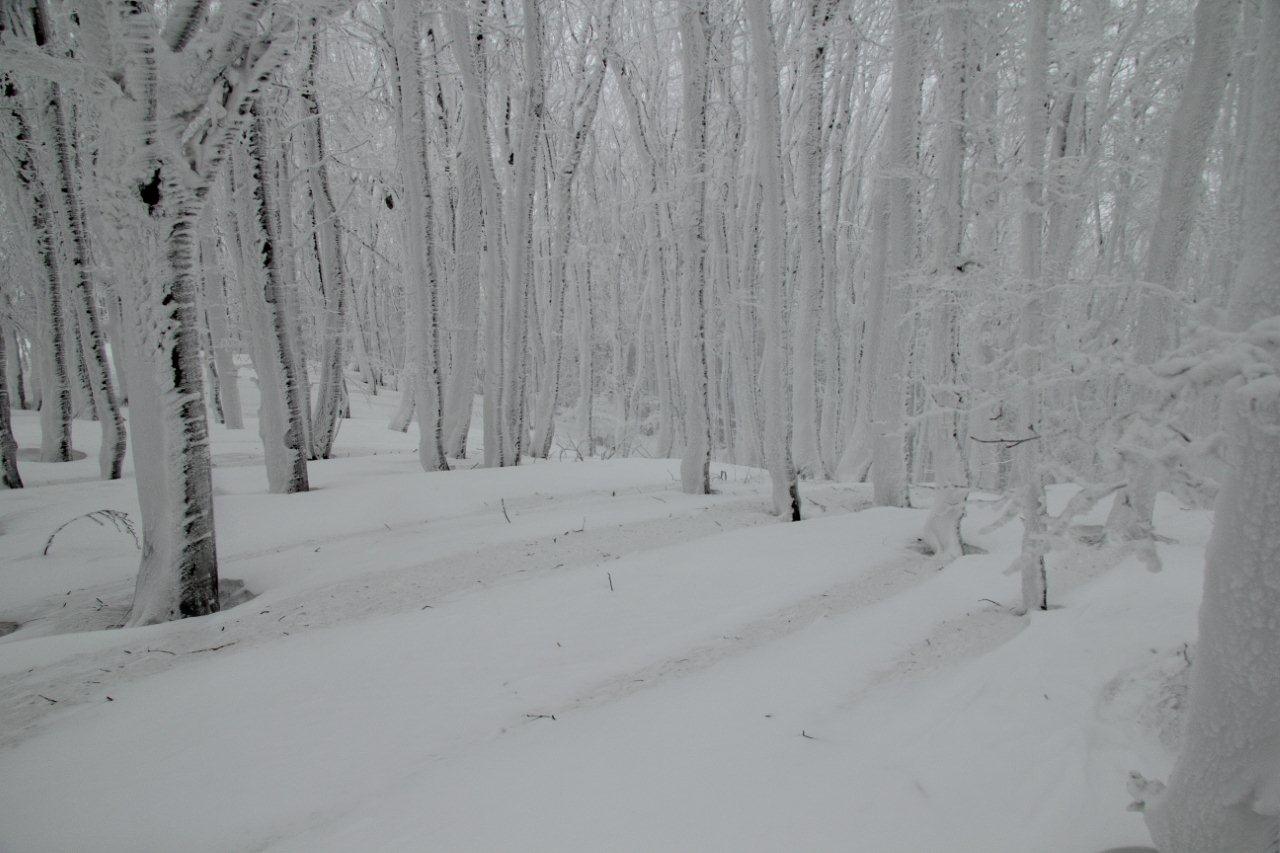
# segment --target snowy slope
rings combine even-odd
[[[624,460],[422,474],[411,451],[416,437],[384,429],[392,396],[360,401],[337,441],[342,458],[312,465],[313,494],[268,496],[249,430],[215,432],[220,552],[224,577],[242,578],[259,597],[211,617],[140,629],[49,633],[117,624],[127,603],[136,553],[127,535],[79,521],[38,556],[52,527],[79,513],[108,506],[137,514],[132,482],[96,483],[86,462],[26,467],[36,488],[0,495],[0,619],[25,623],[0,646],[0,850],[440,849],[445,850],[1095,850],[1147,841],[1140,817],[1125,811],[1127,772],[1167,773],[1208,530],[1206,514],[1161,504],[1166,570],[1158,576],[1097,551],[1054,554],[1049,583],[1060,608],[1025,619],[1009,614],[1018,580],[1005,574],[1020,532],[1014,523],[983,534],[998,508],[975,497],[965,534],[980,551],[943,567],[917,550],[923,510],[867,509],[863,486],[808,485],[812,521],[782,525],[766,514],[768,481],[760,472],[714,465],[718,495],[696,498],[679,494],[676,461]],[[19,441],[33,443],[36,424],[19,412]],[[77,437],[89,451],[94,425],[77,424]]]

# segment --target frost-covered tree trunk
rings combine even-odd
[[[787,354],[784,282],[785,232],[782,185],[781,137],[778,92],[779,81],[772,20],[768,0],[748,0],[746,5],[758,109],[757,124],[758,170],[762,189],[760,223],[760,274],[764,344],[761,373],[765,412],[765,433],[764,452],[771,477],[774,512],[796,522],[801,519],[801,506],[796,472],[791,453],[792,426],[787,388]]]
[[[405,285],[409,300],[406,369],[410,377],[419,427],[419,459],[424,471],[449,470],[444,451],[443,384],[440,366],[439,279],[434,230],[434,211],[429,169],[425,90],[422,74],[420,9],[414,0],[396,0],[393,16],[398,92],[398,129],[401,165],[405,176],[405,232],[408,265]]]
[[[302,294],[299,278],[292,202],[294,185],[292,136],[280,121],[269,121],[264,117],[261,128],[271,135],[265,139],[264,165],[273,182],[273,192],[275,229],[273,233],[280,287],[279,309],[282,313],[283,328],[287,336],[287,346],[283,354],[288,360],[292,380],[290,384],[290,418],[296,407],[304,456],[313,458],[312,446],[311,388],[307,341],[303,328]],[[265,109],[267,101],[259,105]]]
[[[682,299],[683,318],[681,348],[685,402],[685,448],[681,464],[681,482],[683,491],[690,494],[710,494],[711,428],[709,412],[709,385],[707,343],[707,268],[705,228],[707,158],[706,153],[707,126],[708,64],[711,37],[707,3],[701,0],[681,8],[679,24],[681,39],[682,99],[684,137],[681,221],[683,258]]]
[[[823,141],[821,129],[823,116],[826,37],[826,27],[832,12],[832,0],[808,0],[799,85],[802,133],[796,168],[798,209],[796,213],[799,249],[799,271],[792,326],[793,346],[792,406],[794,463],[801,474],[812,477],[820,476],[823,468],[819,451],[818,404],[816,369],[818,324],[823,282],[823,261],[820,218],[822,201]]]
[[[659,164],[643,118],[640,101],[632,71],[621,55],[610,55],[611,66],[615,72],[620,96],[626,111],[632,140],[641,160],[647,193],[644,198],[643,217],[645,260],[648,275],[643,292],[644,312],[648,312],[650,331],[650,350],[654,384],[656,388],[659,423],[656,438],[656,454],[663,459],[669,457],[676,442],[676,403],[670,355],[666,345],[666,298],[668,283],[664,248],[661,237],[661,202],[659,196]],[[637,359],[637,365],[651,363],[643,359]]]
[[[578,279],[577,298],[578,361],[579,367],[579,396],[577,404],[578,435],[587,444],[582,455],[587,456],[593,455],[595,443],[593,422],[595,373],[593,346],[594,336],[594,311],[592,303],[592,263],[589,257],[584,264],[585,269]]]
[[[1036,382],[1041,360],[1037,353],[1042,343],[1044,301],[1042,276],[1044,146],[1047,132],[1047,74],[1049,61],[1048,38],[1049,18],[1058,0],[1029,0],[1026,13],[1026,55],[1022,105],[1023,135],[1021,164],[1023,184],[1020,242],[1020,269],[1027,296],[1020,311],[1017,341],[1022,353],[1022,389],[1018,417],[1027,434],[1010,437],[1017,441],[1018,495],[1024,528],[1021,551],[1016,563],[1022,582],[1022,610],[1047,609],[1047,584],[1044,558],[1045,502],[1040,441],[1040,392]]]
[[[253,243],[252,255],[258,267],[258,273],[250,282],[246,295],[254,326],[256,366],[261,394],[259,430],[264,446],[269,488],[272,493],[294,493],[308,490],[306,433],[295,358],[296,348],[286,297],[283,267],[290,260],[281,254],[279,239],[278,183],[274,179],[267,142],[269,131],[261,112],[262,106],[256,103],[251,109],[247,153],[252,206],[252,231],[242,231],[242,239],[251,234]]]
[[[319,59],[319,34],[312,37],[302,100],[305,105],[306,120],[302,128],[303,152],[306,160],[314,240],[317,248],[321,295],[324,301],[324,317],[321,334],[321,373],[311,423],[311,452],[314,458],[328,459],[340,425],[340,411],[343,392],[343,370],[347,287],[341,225],[331,192],[323,124],[316,81],[316,72]]]
[[[1193,51],[1178,106],[1173,116],[1143,278],[1135,331],[1135,356],[1143,364],[1153,363],[1168,350],[1175,318],[1169,301],[1178,285],[1201,194],[1203,170],[1229,72],[1232,55],[1231,47],[1240,11],[1240,0],[1199,0],[1195,10]],[[1156,473],[1151,463],[1133,459],[1126,466],[1128,486],[1117,495],[1106,526],[1130,540],[1150,540],[1157,482]]]
[[[567,151],[556,165],[549,193],[551,197],[552,211],[549,275],[550,304],[544,333],[545,348],[542,368],[543,382],[535,401],[532,455],[548,458],[554,431],[554,418],[559,399],[561,369],[563,364],[566,285],[566,271],[572,225],[573,203],[572,192],[581,157],[597,111],[606,66],[602,56],[583,73],[582,90],[574,100],[572,114],[575,118]],[[612,8],[611,2],[604,17],[605,36],[607,42]],[[588,61],[584,46],[583,65]]]
[[[89,239],[79,192],[79,176],[72,149],[73,141],[60,86],[56,83],[51,86],[48,110],[52,122],[55,153],[58,165],[63,215],[67,219],[71,259],[70,277],[74,298],[75,318],[81,344],[80,350],[85,374],[101,426],[100,471],[103,479],[117,479],[121,476],[127,444],[124,422],[114,388],[90,273]],[[44,16],[42,0],[37,0],[35,7],[39,16]]]
[[[1280,830],[1280,624],[1280,448],[1280,192],[1280,114],[1274,97],[1280,89],[1280,0],[1264,0],[1246,162],[1242,252],[1229,310],[1232,326],[1244,336],[1236,349],[1235,370],[1222,399],[1229,467],[1216,503],[1213,532],[1207,549],[1204,591],[1199,616],[1199,637],[1191,670],[1189,709],[1184,745],[1165,792],[1147,809],[1147,823],[1157,847],[1166,853],[1274,850]]]
[[[28,405],[25,387],[25,372],[23,368],[22,349],[23,345],[17,331],[16,324],[0,321],[0,335],[5,335],[9,353],[4,372],[6,382],[9,390],[12,407],[16,409],[27,409]]]
[[[465,150],[469,146],[463,142],[464,151],[455,160],[459,191],[454,213],[455,257],[454,270],[455,288],[453,304],[450,368],[445,394],[445,450],[448,455],[465,459],[475,390],[475,364],[479,330],[480,256],[482,245],[481,232],[483,227],[479,170],[473,154]]]
[[[963,227],[962,190],[965,155],[965,107],[967,92],[967,40],[966,21],[962,10],[945,4],[941,10],[942,52],[938,98],[940,113],[939,145],[932,226],[934,277],[941,286],[933,298],[928,369],[930,392],[937,414],[929,425],[936,492],[922,538],[934,553],[948,562],[963,555],[960,528],[969,491],[961,434],[963,396],[960,383],[960,347],[957,302],[959,295],[947,292],[947,285],[954,283],[962,266],[961,251]]]
[[[155,173],[154,204],[149,204],[155,229],[162,235],[161,297],[154,304],[161,307],[152,329],[143,329],[139,340],[130,345],[133,375],[144,376],[142,365],[152,365],[153,383],[135,383],[132,441],[144,518],[143,555],[127,625],[135,626],[212,613],[218,609],[218,584],[207,417],[202,388],[195,273],[197,257],[194,236],[200,209],[198,195],[182,183],[164,178],[162,167]],[[138,457],[152,457],[144,464]]]
[[[38,340],[33,340],[33,350],[39,365],[36,377],[39,381],[41,441],[40,462],[69,462],[72,457],[71,419],[72,410],[62,305],[62,274],[59,248],[54,231],[55,215],[50,194],[50,177],[42,166],[36,130],[23,107],[16,82],[9,77],[4,81],[4,97],[15,127],[18,154],[18,177],[29,198],[32,230],[36,239],[43,281],[35,296],[38,309]],[[7,3],[4,9],[6,28],[13,32],[23,32],[37,23],[33,3]],[[47,35],[42,31],[31,35],[30,41],[42,47]]]
[[[823,239],[822,331],[826,344],[824,355],[825,374],[822,388],[819,445],[824,474],[833,479],[839,475],[839,464],[845,441],[841,429],[841,414],[845,407],[843,373],[846,369],[845,358],[848,348],[839,319],[840,295],[845,287],[844,274],[838,263],[842,241],[838,230],[845,179],[845,155],[853,74],[846,73],[842,85],[835,87],[833,114],[830,124],[828,144],[831,178],[829,191],[822,197],[825,207],[823,214],[824,228],[818,232]]]
[[[484,464],[489,467],[507,464],[502,451],[501,417],[503,381],[504,267],[502,261],[505,241],[503,199],[498,187],[488,126],[482,45],[484,30],[472,31],[460,9],[454,7],[443,14],[461,79],[463,95],[463,128],[466,141],[463,155],[471,158],[478,173],[481,211],[483,222],[484,248],[481,258],[481,275],[485,293],[483,419]]]
[[[871,272],[872,303],[867,320],[879,328],[879,345],[873,353],[875,378],[871,401],[872,481],[876,504],[884,506],[907,506],[909,502],[905,449],[905,342],[910,283],[908,278],[916,253],[914,179],[921,92],[920,8],[914,0],[897,0],[895,7],[890,103],[881,161],[883,212],[877,213],[874,236],[882,256]]]
[[[505,302],[502,410],[501,417],[504,464],[517,465],[525,448],[528,359],[529,315],[528,307],[533,286],[534,266],[533,214],[536,188],[535,173],[544,120],[545,92],[542,40],[542,21],[539,0],[522,0],[524,17],[522,39],[524,70],[524,85],[517,142],[514,152],[514,181],[513,206],[510,210],[511,233],[508,243],[508,272]]]
[[[106,310],[105,332],[109,345],[116,386],[117,398],[120,406],[126,406],[128,402],[128,376],[125,367],[125,346],[123,338],[123,327],[121,299],[112,286],[108,286],[105,290]]]
[[[211,222],[206,220],[201,240],[201,256],[203,275],[203,305],[218,386],[218,393],[224,426],[229,429],[243,429],[243,411],[239,393],[238,372],[234,359],[234,350],[229,339],[228,309],[225,277],[219,264]]]
[[[17,466],[17,444],[13,434],[11,422],[11,406],[9,374],[6,346],[6,334],[0,329],[0,485],[10,489],[22,488],[23,484]]]

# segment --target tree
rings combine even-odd
[[[420,10],[412,0],[397,0],[392,14],[398,95],[398,121],[401,161],[406,179],[404,191],[405,233],[409,264],[406,285],[410,303],[407,369],[410,374],[419,426],[419,458],[424,470],[449,470],[444,451],[443,384],[440,367],[439,286],[428,153],[425,92],[422,77]]]
[[[1228,471],[1216,504],[1213,532],[1207,549],[1204,591],[1199,617],[1199,636],[1192,668],[1185,742],[1166,789],[1147,809],[1147,823],[1157,846],[1164,851],[1263,850],[1275,844],[1280,805],[1276,785],[1277,744],[1280,740],[1280,631],[1275,630],[1280,607],[1280,542],[1273,524],[1280,512],[1280,306],[1280,123],[1273,96],[1280,88],[1280,2],[1265,0],[1259,37],[1246,158],[1243,248],[1229,305],[1230,323],[1236,335],[1223,401]]]
[[[0,334],[0,484],[11,489],[23,488],[23,484],[17,466],[17,445],[12,430],[10,414],[11,407],[7,365],[7,354],[4,334]]]
[[[801,506],[796,472],[791,453],[792,426],[787,388],[787,362],[783,264],[785,241],[782,179],[780,116],[778,102],[778,74],[772,20],[767,0],[747,0],[747,16],[750,32],[758,112],[757,163],[761,183],[760,276],[764,338],[761,377],[765,407],[765,458],[771,475],[774,512],[796,521],[801,520]]]
[[[682,196],[683,278],[681,285],[683,316],[681,350],[684,379],[686,444],[681,466],[682,489],[689,494],[710,494],[711,429],[709,410],[709,372],[707,348],[706,278],[707,270],[704,228],[706,205],[706,175],[709,168],[706,151],[707,123],[708,57],[711,39],[707,2],[687,5],[680,13],[682,80],[682,108],[684,127],[684,192]]]
[[[307,161],[310,207],[324,310],[321,350],[321,375],[312,419],[311,452],[314,458],[329,458],[340,424],[340,410],[345,388],[343,375],[346,302],[348,288],[342,237],[342,227],[331,190],[323,124],[316,78],[320,49],[319,33],[312,36],[303,95],[307,120],[302,129],[303,151]]]

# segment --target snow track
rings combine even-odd
[[[1156,576],[1093,549],[1053,556],[1050,587],[1063,608],[1025,619],[1009,613],[1018,581],[1005,573],[1021,532],[1015,523],[982,533],[999,508],[973,499],[965,538],[980,550],[944,567],[918,550],[924,511],[868,508],[866,487],[803,483],[809,521],[787,525],[768,514],[768,480],[758,472],[715,465],[717,495],[681,495],[674,460],[624,460],[420,474],[412,454],[391,452],[312,465],[313,493],[269,497],[253,466],[217,468],[219,543],[224,577],[241,578],[258,597],[213,616],[138,629],[98,630],[121,621],[137,556],[126,536],[85,523],[69,526],[46,558],[39,553],[53,525],[102,506],[132,511],[129,482],[67,486],[73,462],[2,508],[0,619],[25,623],[0,642],[0,778],[21,782],[0,785],[0,850],[422,849],[479,850],[829,849],[1023,851],[1045,836],[1064,839],[1063,850],[1091,851],[1145,838],[1122,787],[1131,768],[1156,776],[1166,771],[1168,732],[1176,728],[1182,642],[1190,633],[1206,519],[1202,513],[1166,512],[1166,572]],[[220,817],[195,841],[189,832],[188,803],[201,802]],[[343,435],[375,445],[381,434],[354,422]]]

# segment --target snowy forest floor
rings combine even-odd
[[[0,621],[18,624],[0,643],[0,850],[630,850],[1089,851],[1149,841],[1125,791],[1129,770],[1164,778],[1175,747],[1211,516],[1162,496],[1157,518],[1165,569],[1157,575],[1108,551],[1081,546],[1050,555],[1051,611],[1017,618],[1018,579],[1006,573],[1022,534],[1016,521],[989,530],[1001,509],[991,496],[972,497],[964,535],[975,552],[945,566],[919,549],[924,510],[873,509],[864,485],[804,482],[806,522],[786,525],[767,514],[768,480],[764,472],[715,463],[713,496],[681,495],[675,460],[570,461],[423,474],[414,455],[416,437],[386,430],[396,395],[355,396],[332,461],[312,463],[310,494],[268,496],[254,419],[241,433],[213,427],[218,547],[223,578],[241,580],[256,597],[209,617],[122,631],[139,554],[129,533],[82,518],[47,540],[60,523],[102,508],[138,515],[134,482],[96,479],[97,424],[75,422],[76,445],[88,458],[55,466],[23,461],[28,489],[0,494]],[[15,428],[24,449],[39,443],[35,415],[16,411]],[[1052,492],[1060,509],[1071,489]]]

